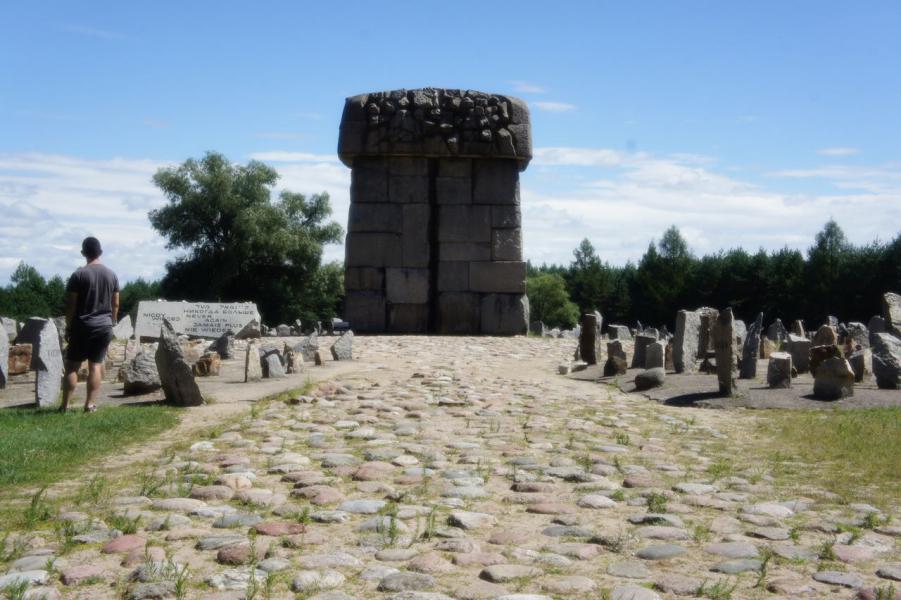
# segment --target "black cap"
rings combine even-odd
[[[100,241],[95,237],[86,237],[82,243],[82,254],[87,258],[94,259],[102,255],[102,251]]]

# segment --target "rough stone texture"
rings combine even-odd
[[[318,342],[318,335],[314,332],[294,346],[294,351],[299,353],[305,362],[313,362],[315,358],[314,356],[319,347]]]
[[[645,350],[645,369],[665,368],[665,356],[666,346],[665,342],[660,340],[649,343]]]
[[[6,386],[9,379],[9,341],[8,337],[4,331],[0,330],[0,389],[4,389]]]
[[[869,349],[854,351],[847,359],[854,373],[854,380],[856,384],[862,382],[865,375],[868,371],[867,366],[868,364],[872,365],[872,355]]]
[[[589,365],[593,365],[597,364],[600,354],[600,337],[598,331],[599,326],[596,314],[591,313],[582,315],[581,324],[581,328],[579,338],[579,351],[580,359]]]
[[[33,349],[30,343],[24,344],[15,344],[10,347],[8,351],[8,357],[7,364],[10,376],[24,374],[28,372],[30,368],[32,360]]]
[[[901,295],[892,292],[888,292],[884,294],[882,301],[883,312],[882,316],[884,320],[886,331],[893,334],[898,337],[901,337]]]
[[[878,333],[870,337],[873,343],[872,348],[872,366],[877,385],[880,389],[901,389],[901,339],[887,333]]]
[[[11,344],[15,341],[18,333],[18,329],[17,322],[13,319],[6,317],[0,316],[0,336],[5,332],[7,338],[7,342]]]
[[[736,338],[734,334],[734,320],[731,308],[725,308],[713,322],[712,334],[715,346],[719,390],[722,395],[731,395],[735,387],[736,371]]]
[[[763,313],[759,313],[755,320],[747,330],[742,343],[742,352],[739,373],[740,379],[752,379],[756,377],[757,365],[762,329],[763,317]]]
[[[815,377],[820,364],[827,359],[833,357],[842,358],[841,352],[836,345],[825,345],[823,346],[814,346],[810,348],[809,355],[809,370]]]
[[[693,372],[698,352],[698,348],[700,324],[700,315],[694,311],[681,310],[677,312],[676,323],[676,330],[673,349],[673,363],[676,373]]]
[[[36,348],[32,355],[32,363],[34,367],[36,376],[35,387],[35,398],[38,408],[50,407],[57,404],[61,390],[61,385],[63,373],[63,359],[59,341],[59,334],[53,320],[44,320],[43,325],[38,332]]]
[[[192,372],[195,377],[201,377],[218,376],[221,368],[221,357],[216,351],[207,351],[192,366]]]
[[[113,328],[113,334],[116,339],[130,339],[134,334],[134,327],[133,327],[130,315],[125,314]]]
[[[347,331],[337,339],[330,349],[333,359],[337,361],[343,361],[352,360],[353,356],[352,352],[354,335],[352,331]]]
[[[851,340],[855,347],[859,345],[862,349],[869,348],[870,344],[869,337],[869,332],[867,328],[863,323],[857,322],[849,322],[846,327],[846,336]]]
[[[827,324],[825,324],[820,326],[813,338],[813,345],[834,345],[838,343],[838,337],[835,328]]]
[[[646,351],[648,346],[657,340],[656,335],[650,335],[643,333],[641,333],[635,336],[634,345],[634,349],[632,359],[631,368],[644,368],[647,354]]]
[[[657,387],[663,384],[665,379],[665,370],[661,367],[644,370],[635,376],[635,382],[636,390],[642,391]]]
[[[814,378],[813,394],[817,399],[833,400],[853,396],[854,378],[854,373],[846,359],[838,357],[831,357],[826,359],[818,366]]]
[[[708,354],[714,350],[713,339],[712,334],[713,324],[719,313],[716,309],[708,307],[703,307],[696,310],[700,317],[700,323],[698,349],[698,358],[702,359],[706,358]]]
[[[180,406],[197,406],[203,404],[203,399],[193,375],[191,367],[186,360],[178,341],[178,337],[168,320],[164,319],[160,334],[159,343],[155,355],[155,359],[161,383],[167,402]]]
[[[247,339],[256,339],[261,337],[261,326],[258,320],[251,320],[235,334],[235,338],[240,340]]]
[[[253,342],[247,344],[245,358],[245,375],[244,379],[245,383],[260,381],[263,375],[262,370],[260,353],[257,343]]]
[[[124,380],[124,393],[127,395],[136,395],[149,393],[161,388],[161,383],[154,355],[150,352],[144,352],[140,352],[126,364],[123,370]]]
[[[608,338],[611,340],[632,341],[632,336],[628,327],[624,325],[612,324],[608,326]]]
[[[234,345],[236,337],[232,331],[227,331],[209,346],[208,350],[217,352],[222,359],[228,360],[234,357]]]
[[[514,335],[527,333],[528,307],[525,299],[525,264],[522,260],[519,173],[532,157],[528,108],[518,99],[466,90],[424,88],[366,94],[347,98],[340,128],[339,156],[351,170],[351,202],[346,243],[345,318],[355,330],[365,332],[484,334]]]
[[[260,351],[260,365],[263,379],[273,379],[282,378],[286,376],[285,366],[280,352],[277,348],[267,347],[263,347]]]
[[[607,359],[605,363],[603,372],[604,376],[611,376],[625,374],[628,368],[628,362],[627,355],[624,348],[624,341],[617,339],[607,343]]]
[[[810,357],[811,341],[805,337],[793,334],[789,334],[787,349],[792,358],[792,364],[798,373],[804,373],[810,370]]]
[[[488,294],[481,297],[480,306],[480,332],[489,335],[500,335],[523,334],[527,333],[529,310],[528,296],[516,294]]]
[[[791,388],[792,359],[792,355],[786,352],[775,352],[770,355],[767,370],[767,384],[772,388]]]
[[[781,319],[777,318],[767,329],[767,338],[774,343],[781,342],[783,343],[788,341],[788,333],[782,323]]]

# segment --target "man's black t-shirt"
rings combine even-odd
[[[76,309],[74,326],[79,325],[88,330],[93,330],[112,327],[112,300],[114,293],[119,292],[119,282],[114,272],[103,264],[97,263],[78,268],[68,280],[67,293],[77,293]]]

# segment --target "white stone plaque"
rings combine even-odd
[[[200,337],[219,338],[227,329],[237,333],[252,320],[261,320],[255,303],[200,303],[157,301],[140,301],[135,328],[135,337],[159,338],[163,318],[167,319],[177,333]]]

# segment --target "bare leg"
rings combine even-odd
[[[63,391],[61,404],[59,409],[61,413],[67,411],[70,396],[75,390],[77,385],[78,371],[78,364],[66,362],[65,366],[66,370],[63,383]]]
[[[93,405],[95,405],[97,396],[101,387],[103,371],[103,363],[96,363],[90,362],[89,364],[87,384],[87,395],[85,403],[85,410],[87,410]]]

